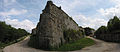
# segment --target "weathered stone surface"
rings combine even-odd
[[[32,42],[36,42],[32,44],[36,44],[34,45],[39,47],[36,48],[41,48],[46,49],[44,48],[58,47],[62,44],[63,44],[67,41],[64,39],[63,32],[64,30],[71,29],[83,31],[83,29],[79,27],[75,21],[64,12],[61,8],[62,7],[56,7],[58,6],[54,5],[52,1],[48,1],[46,6],[45,9],[44,9],[42,14],[40,14],[40,19],[38,24],[36,28],[36,29],[33,30],[32,34],[34,34],[34,36],[31,36],[31,40],[30,40],[31,42],[34,38],[35,39],[37,40]]]

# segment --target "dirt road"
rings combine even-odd
[[[116,43],[105,42],[100,40],[89,37],[92,39],[96,42],[96,44],[92,46],[81,49],[83,50],[73,51],[74,52],[120,52],[120,44]]]
[[[100,40],[95,39],[90,37],[91,39],[95,40],[96,44],[92,46],[87,47],[80,50],[74,51],[70,51],[73,52],[120,52],[120,44],[114,43],[105,42]],[[45,51],[32,48],[31,48],[27,46],[27,42],[29,41],[29,37],[26,38],[22,41],[18,43],[8,46],[3,49],[4,51],[5,52],[48,52],[50,51]],[[53,52],[53,51],[52,50],[52,52]],[[55,50],[55,52],[56,52],[56,51]],[[69,52],[69,51],[68,50],[68,52]]]
[[[42,50],[35,49],[27,46],[27,42],[29,41],[30,37],[26,37],[23,41],[16,43],[12,45],[8,46],[3,49],[4,52],[42,52]]]
[[[0,52],[2,52],[2,49],[0,49]]]

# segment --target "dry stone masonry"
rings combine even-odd
[[[46,6],[44,10],[42,12],[44,13],[40,14],[40,18],[39,23],[38,23],[36,28],[32,30],[32,36],[30,38],[29,45],[36,48],[47,49],[54,47],[58,47],[57,48],[63,44],[67,42],[67,40],[65,40],[64,33],[65,29],[66,30],[72,29],[76,31],[84,32],[83,28],[79,27],[75,21],[64,12],[61,8],[62,7],[58,7],[54,4],[53,3],[52,1],[48,1]],[[79,34],[75,35],[72,35],[77,37],[78,35],[78,39],[82,38],[83,36],[84,35],[80,36],[79,35]]]

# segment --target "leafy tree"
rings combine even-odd
[[[119,42],[120,42],[119,34],[120,32],[120,19],[116,16],[114,16],[114,18],[109,20],[107,26],[106,28],[106,26],[102,26],[95,32],[96,38],[101,39],[106,41]]]
[[[3,43],[7,44],[8,43],[12,41],[14,41],[20,38],[29,34],[28,32],[23,29],[19,28],[20,29],[17,29],[13,27],[10,26],[12,25],[7,25],[5,22],[1,22],[0,20],[0,42]]]
[[[102,26],[94,33],[99,34],[105,34],[107,33],[105,32],[110,33],[120,32],[120,19],[116,16],[114,16],[114,18],[109,20],[107,26],[108,27]]]
[[[85,29],[84,27],[85,33],[85,35],[88,36],[90,36],[88,35],[95,33],[92,31],[95,31],[93,28],[87,27]]]
[[[111,32],[117,31],[120,30],[120,21],[118,17],[116,16],[114,16],[114,18],[109,20],[107,27],[108,27],[108,31]]]
[[[107,27],[106,26],[102,26],[94,33],[97,34],[103,34],[107,33]]]

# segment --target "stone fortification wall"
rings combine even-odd
[[[75,21],[64,12],[61,8],[62,7],[56,7],[58,6],[54,5],[52,1],[48,1],[46,6],[45,9],[44,9],[42,14],[40,14],[40,19],[38,24],[36,28],[36,32],[35,32],[34,31],[33,29],[33,33],[34,35],[35,36],[31,37],[31,38],[30,42],[32,39],[36,39],[36,41],[37,41],[35,45],[39,47],[36,48],[41,48],[46,49],[44,48],[58,47],[66,42],[65,38],[64,40],[64,35],[63,34],[64,30],[71,29],[78,30],[82,30],[84,29],[80,28],[79,27]],[[36,38],[32,38],[34,37]],[[34,33],[35,33],[37,33],[35,34]]]

